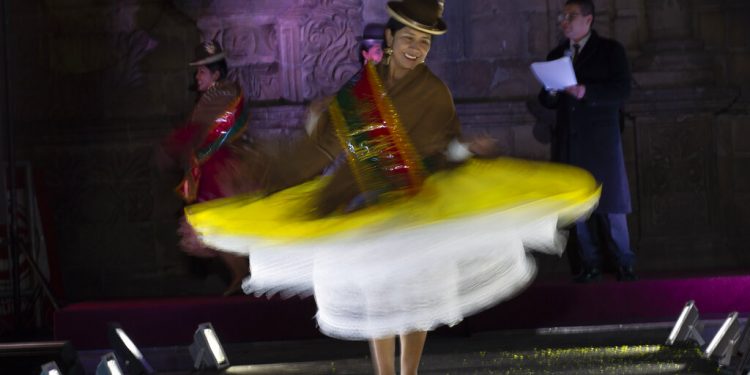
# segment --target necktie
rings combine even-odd
[[[573,44],[574,51],[573,52],[573,58],[572,60],[574,64],[576,62],[579,55],[580,49],[580,45],[578,44]]]

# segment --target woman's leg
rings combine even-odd
[[[390,338],[374,339],[370,340],[370,348],[376,375],[395,375],[395,337],[388,337]]]
[[[241,256],[225,252],[219,252],[219,255],[227,267],[230,272],[231,278],[229,285],[223,295],[228,296],[237,293],[241,290],[241,286],[243,279],[249,274],[249,262],[247,256]]]
[[[401,352],[401,362],[400,373],[402,375],[415,375],[417,374],[427,334],[427,331],[418,331],[403,335],[400,336]]]

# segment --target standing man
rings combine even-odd
[[[626,216],[632,210],[622,147],[619,111],[630,92],[630,77],[629,64],[623,46],[614,40],[601,37],[592,28],[595,12],[593,0],[567,0],[558,20],[566,39],[548,54],[547,60],[553,60],[567,55],[572,58],[578,84],[559,92],[541,90],[539,100],[543,106],[556,110],[556,125],[553,131],[552,160],[581,167],[589,171],[603,186],[599,205],[589,219],[577,223],[575,227],[580,249],[582,272],[573,279],[577,282],[586,283],[599,280],[601,276],[603,247],[609,248],[618,264],[617,277],[619,281],[631,281],[637,278],[633,269],[635,257],[630,245]]]

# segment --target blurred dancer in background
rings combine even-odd
[[[195,78],[195,88],[200,95],[189,117],[184,125],[172,132],[162,145],[165,152],[184,169],[184,177],[176,190],[180,197],[188,204],[207,201],[225,196],[219,184],[219,176],[224,172],[233,157],[232,145],[240,138],[247,128],[248,112],[245,107],[243,93],[238,84],[227,79],[227,66],[224,53],[216,41],[208,41],[196,47],[195,58],[189,65],[196,67]],[[224,294],[229,295],[239,292],[242,280],[248,273],[249,266],[247,257],[212,250],[200,242],[190,226],[183,223],[180,228],[181,240],[180,246],[189,254],[201,257],[210,257],[219,256],[230,272],[231,278],[229,285]]]

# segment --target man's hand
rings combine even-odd
[[[583,98],[585,96],[586,88],[584,85],[578,85],[570,86],[565,89],[565,92],[579,100]]]

